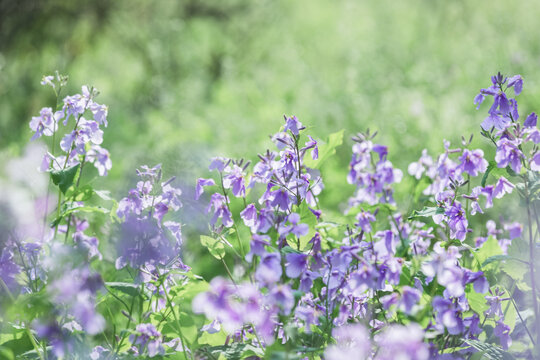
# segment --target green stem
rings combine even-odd
[[[164,291],[168,305],[171,310],[177,326],[180,338],[182,344],[182,348],[185,356],[187,359],[186,342],[185,338],[183,335],[178,317],[177,318],[176,312],[173,307],[168,294],[165,284],[161,284]],[[190,353],[192,359],[194,359],[192,353]]]
[[[536,328],[536,333],[537,339],[536,343],[540,343],[540,318],[538,312],[538,307],[536,290],[535,269],[535,251],[536,251],[532,233],[532,224],[530,206],[530,201],[528,191],[528,185],[526,181],[527,197],[527,208],[528,222],[529,244],[529,262],[530,274],[532,293],[533,306]]]

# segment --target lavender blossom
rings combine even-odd
[[[157,330],[153,324],[146,323],[136,325],[136,333],[130,336],[131,343],[138,347],[140,355],[147,348],[149,358],[158,355],[164,355],[164,350],[162,342],[162,334]]]
[[[483,157],[484,155],[483,151],[479,149],[471,151],[465,148],[462,155],[459,159],[461,163],[460,166],[461,171],[465,172],[472,176],[476,176],[480,173],[484,173],[487,169],[488,163]]]

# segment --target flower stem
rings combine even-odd
[[[527,194],[527,210],[528,222],[529,244],[529,260],[530,274],[532,293],[533,306],[534,314],[534,322],[536,326],[536,344],[540,343],[540,318],[538,312],[538,307],[536,290],[535,267],[535,246],[532,229],[531,206],[530,199],[529,195],[528,182],[525,182]]]

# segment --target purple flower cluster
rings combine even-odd
[[[356,186],[356,191],[354,196],[349,199],[349,206],[353,207],[362,203],[366,203],[372,205],[379,203],[387,203],[394,204],[393,195],[392,184],[400,182],[403,175],[400,169],[394,169],[392,164],[387,158],[388,150],[386,146],[372,143],[369,133],[367,134],[359,134],[353,139],[355,143],[352,148],[353,154],[349,166],[348,182]]]
[[[215,157],[209,167],[216,177],[197,179],[194,198],[204,200],[209,223],[209,234],[199,237],[215,262],[229,277],[215,276],[207,282],[182,263],[182,226],[175,214],[182,207],[181,190],[173,186],[174,177],[163,182],[161,166],[138,168],[136,187],[117,203],[105,192],[80,184],[82,168],[91,161],[103,177],[111,167],[109,153],[102,148],[103,128],[107,126],[107,107],[94,102],[97,92],[84,86],[81,94],[64,97],[62,109],[45,108],[29,123],[35,138],[53,137],[53,146],[43,162],[43,170],[51,172],[51,182],[58,186],[58,200],[50,231],[43,231],[42,239],[25,240],[10,234],[0,250],[0,293],[6,321],[1,330],[14,328],[13,343],[27,332],[37,357],[63,357],[79,353],[92,359],[179,356],[187,358],[257,358],[320,357],[326,359],[462,359],[480,355],[477,350],[500,354],[517,349],[526,359],[535,357],[524,341],[540,335],[536,287],[534,223],[539,188],[540,138],[535,112],[520,123],[517,102],[506,93],[512,87],[516,96],[522,92],[523,81],[520,75],[506,78],[498,73],[474,100],[479,107],[488,96],[494,100],[482,125],[482,134],[495,148],[495,155],[489,163],[483,150],[471,148],[472,138],[455,149],[445,140],[443,153],[435,159],[424,149],[419,160],[408,166],[415,200],[425,207],[408,214],[400,212],[394,198],[394,186],[404,175],[390,163],[388,147],[373,142],[373,133],[355,135],[347,181],[355,187],[344,213],[322,212],[320,195],[324,187],[318,168],[334,149],[330,140],[319,159],[319,141],[305,133],[306,127],[294,116],[285,116],[283,128],[271,138],[277,149],[261,154],[252,168],[249,161]],[[500,216],[498,222],[488,219],[495,200],[512,193],[521,195],[527,208],[528,225]],[[43,77],[42,84],[51,86],[58,98],[66,79],[59,75]],[[528,254],[519,253],[528,232]],[[59,133],[62,125],[74,124],[73,129]],[[63,155],[55,156],[56,138]],[[110,208],[100,206],[104,202],[113,203]],[[26,317],[20,310],[35,312]],[[115,245],[116,256],[109,251]]]
[[[107,127],[107,121],[108,109],[106,105],[100,104],[94,100],[98,93],[96,89],[83,86],[81,94],[66,96],[63,100],[63,108],[54,112],[52,108],[43,108],[38,117],[33,117],[30,123],[30,127],[35,133],[31,140],[37,139],[42,136],[60,136],[59,129],[60,119],[65,128],[72,123],[72,129],[67,131],[60,141],[60,148],[64,153],[55,157],[53,146],[52,153],[45,154],[40,169],[44,171],[62,170],[85,162],[94,164],[100,176],[105,176],[112,166],[109,152],[101,146],[103,139],[103,131],[100,126]],[[53,85],[53,76],[43,83]],[[88,119],[83,116],[88,112],[94,119]]]
[[[143,267],[147,270],[152,271],[158,266],[164,266],[180,268],[185,268],[180,258],[180,252],[182,241],[181,224],[171,220],[163,221],[165,216],[171,211],[177,211],[182,205],[180,200],[181,190],[171,185],[173,178],[161,183],[162,177],[161,164],[151,168],[143,165],[137,172],[139,179],[136,188],[129,191],[129,195],[121,200],[118,206],[117,215],[125,220],[121,227],[120,239],[118,243],[118,250],[120,255],[116,260],[116,268],[120,269],[128,265],[134,268]]]

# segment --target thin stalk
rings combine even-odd
[[[530,200],[531,199],[527,198],[527,208],[528,222],[529,244],[529,262],[531,283],[532,293],[533,307],[535,319],[536,329],[536,343],[540,343],[540,318],[538,312],[538,307],[536,290],[535,267],[535,246],[532,233],[532,223],[530,207]]]
[[[522,317],[517,305],[514,299],[513,294],[515,290],[516,284],[515,282],[514,282],[512,291],[508,293],[510,297],[510,300],[515,309],[518,316],[528,335],[531,340],[532,344],[535,345],[536,343],[526,324],[526,323]]]
[[[162,285],[163,289],[164,290],[167,302],[172,312],[174,318],[177,325],[180,338],[180,339],[182,343],[182,347],[185,357],[187,358],[186,343],[185,337],[183,335],[180,324],[179,320],[173,307],[169,297],[168,294],[166,287],[163,283]],[[190,351],[190,356],[193,360],[194,359],[193,355]]]
[[[131,324],[132,314],[134,308],[135,298],[137,297],[133,296],[132,299],[131,305],[129,311],[129,315],[127,324],[125,329],[128,330]],[[118,354],[125,339],[127,334],[127,332],[124,332],[120,341],[117,346],[115,353]]]
[[[229,198],[225,188],[224,189],[223,177],[220,171],[220,182],[223,194],[225,198],[226,202],[226,206],[230,214],[231,213],[232,215],[232,212],[229,205]],[[242,256],[243,260],[246,254],[243,248],[243,247],[238,231],[238,229],[235,222],[233,220],[233,224],[238,242],[240,249],[240,253]]]

